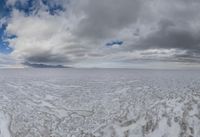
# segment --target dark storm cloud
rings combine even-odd
[[[52,53],[54,52],[50,50],[42,51],[38,51],[34,53],[30,54],[26,56],[24,62],[35,63],[58,64],[70,64],[75,62],[75,60],[73,60],[73,57],[80,58],[79,60],[83,59],[87,52],[85,48],[76,45],[72,45],[67,47],[61,47],[63,48],[59,50],[63,51],[59,53]]]
[[[52,64],[56,63],[60,63],[67,62],[69,63],[70,61],[66,56],[62,56],[57,54],[53,54],[53,53],[47,51],[47,52],[38,53],[30,55],[25,58],[25,62],[36,63],[51,63],[49,64],[54,63]]]
[[[177,27],[178,24],[171,22],[167,21],[163,21],[159,23],[159,30],[151,34],[146,38],[144,38],[140,40],[140,44],[138,48],[145,49],[168,49],[175,48],[185,50],[192,50],[190,51],[196,50],[200,50],[200,32],[197,33],[187,29]]]
[[[35,56],[31,56],[26,58],[27,61],[29,62],[33,62],[38,63],[36,62],[43,63],[57,63],[66,62],[66,58],[61,58],[60,56],[56,56],[55,54],[55,56],[51,55],[50,56],[46,55],[39,55]]]
[[[121,30],[121,29],[126,27],[135,22],[136,22],[139,16],[141,5],[142,7],[142,0],[95,0],[89,0],[89,1],[86,5],[83,10],[85,14],[85,18],[84,18],[80,21],[79,26],[75,31],[77,35],[81,37],[85,37],[91,39],[100,39],[109,37],[113,36],[116,32]]]
[[[89,2],[83,11],[86,13],[86,17],[81,20],[80,25],[76,30],[76,34],[80,37],[85,37],[91,40],[96,40],[115,37],[115,34],[119,32],[125,28],[134,29],[137,31],[133,32],[133,37],[138,37],[138,39],[131,42],[127,41],[128,45],[114,50],[112,52],[129,51],[145,50],[154,49],[160,50],[171,49],[175,49],[178,51],[182,51],[193,59],[198,55],[200,48],[200,29],[195,27],[195,25],[200,23],[199,19],[200,17],[198,14],[200,12],[199,8],[200,2],[196,0],[189,1],[187,0],[178,0],[160,1],[156,0],[146,1],[133,1],[127,0],[122,2],[121,0],[115,1],[115,2],[111,0],[107,1],[90,1]],[[151,32],[145,36],[141,33],[146,33],[145,30],[143,32],[139,30],[144,26],[152,28]],[[171,58],[167,58],[167,60],[177,60],[182,55],[179,53],[175,53]],[[129,28],[130,25],[134,26],[134,24],[138,24],[136,28]],[[142,54],[151,54],[150,52]],[[181,57],[181,60],[184,60],[184,57]],[[151,26],[153,23],[155,26]],[[159,52],[160,55],[163,52]],[[156,55],[155,53],[151,55]]]

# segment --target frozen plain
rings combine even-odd
[[[179,70],[142,70],[120,69],[6,69],[0,70],[0,137],[200,137],[200,71]]]

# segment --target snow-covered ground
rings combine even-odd
[[[0,137],[200,137],[200,71],[178,71],[168,70],[170,71],[146,70],[116,69],[9,69],[5,70],[0,70]]]

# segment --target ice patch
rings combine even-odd
[[[2,111],[0,111],[0,137],[11,137],[10,130],[9,132],[10,124],[11,120],[9,115]]]

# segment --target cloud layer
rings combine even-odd
[[[150,61],[154,62],[156,61],[194,63],[199,63],[200,53],[200,19],[199,10],[200,2],[197,0],[112,0],[55,0],[50,1],[44,0],[7,0],[6,5],[11,8],[11,15],[6,18],[7,27],[6,30],[7,35],[13,35],[17,37],[10,39],[6,39],[14,50],[10,55],[20,62],[72,65],[77,65],[88,64],[88,66],[99,64],[110,64],[114,63],[119,64],[127,63],[131,64],[137,61],[143,62]],[[120,46],[113,44],[110,46],[105,46],[109,43],[113,43],[113,41],[121,41]]]

